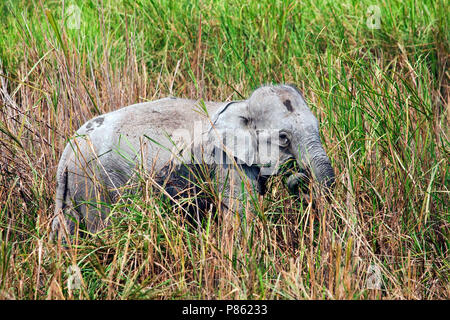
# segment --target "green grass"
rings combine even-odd
[[[141,298],[168,299],[192,298],[301,299],[448,299],[449,295],[449,117],[449,6],[447,1],[379,1],[381,29],[369,29],[366,24],[369,1],[157,1],[72,1],[82,9],[80,30],[68,29],[60,1],[42,1],[43,5],[27,1],[9,0],[0,3],[0,76],[0,298],[31,299],[59,298],[114,299]],[[320,122],[323,142],[337,174],[336,188],[330,201],[319,200],[316,206],[303,206],[288,196],[280,181],[275,178],[265,199],[258,199],[259,218],[249,219],[242,240],[227,232],[226,221],[209,219],[201,229],[188,226],[178,206],[168,204],[147,178],[141,181],[141,194],[113,205],[117,217],[110,228],[99,235],[81,240],[67,249],[48,240],[54,204],[56,166],[66,141],[82,123],[94,116],[133,103],[160,98],[171,94],[182,97],[220,101],[245,98],[258,86],[268,83],[296,83]],[[366,289],[367,270],[371,263],[382,268],[383,290]],[[80,266],[83,280],[82,290],[68,291],[66,269],[73,264]]]

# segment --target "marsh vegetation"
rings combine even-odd
[[[38,1],[6,0],[0,4],[0,222],[0,299],[403,299],[449,299],[449,112],[449,9],[447,1],[384,1],[379,4],[379,25],[368,23],[375,11],[368,12],[371,1],[167,1],[163,0],[111,1]],[[336,172],[336,186],[331,200],[318,197],[314,203],[290,197],[280,178],[271,180],[267,196],[251,203],[257,215],[244,221],[243,237],[224,231],[224,224],[235,225],[239,219],[217,220],[212,210],[200,228],[189,225],[178,206],[168,203],[150,179],[141,179],[138,194],[125,196],[110,208],[116,214],[110,226],[96,235],[77,239],[69,247],[50,241],[49,236],[54,209],[55,175],[60,154],[71,135],[87,120],[126,105],[173,95],[186,98],[222,101],[245,98],[257,87],[266,83],[294,83],[300,88],[321,125],[322,142]],[[80,289],[69,288],[71,265],[80,270]],[[369,286],[374,268],[380,272],[381,284],[376,289]]]

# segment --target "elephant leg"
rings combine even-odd
[[[77,228],[79,224],[80,217],[78,212],[73,208],[72,204],[68,204],[62,209],[58,210],[53,218],[51,231],[50,238],[56,240],[60,238],[63,243],[70,242],[69,237],[75,233]]]
[[[90,233],[96,233],[107,225],[106,220],[110,209],[103,203],[110,203],[110,197],[101,175],[91,175],[74,173],[69,178],[71,182],[70,193],[70,203],[69,210],[65,211],[67,224],[70,226],[71,235],[78,229],[87,231]]]
[[[222,218],[226,233],[230,234],[234,234],[233,230],[237,228],[237,238],[240,238],[242,232],[246,227],[248,218],[253,218],[253,210],[255,198],[259,192],[258,177],[259,169],[247,166],[242,166],[238,167],[231,165],[224,165],[219,170],[218,181],[219,191],[222,196],[221,206]],[[237,226],[235,224],[237,215],[239,218]]]

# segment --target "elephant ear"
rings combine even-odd
[[[221,153],[218,158],[217,150],[222,150],[230,157],[235,157],[237,164],[245,164],[250,166],[256,163],[256,158],[257,145],[255,131],[250,127],[251,123],[251,119],[249,119],[248,105],[247,101],[231,102],[219,109],[212,119],[212,124],[208,131],[208,135],[209,147],[214,149],[216,160],[220,159],[222,162]]]

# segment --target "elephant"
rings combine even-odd
[[[334,184],[335,176],[330,160],[322,145],[319,133],[319,122],[309,108],[302,94],[294,84],[263,85],[252,92],[248,99],[228,102],[216,102],[191,100],[172,97],[131,105],[93,118],[79,128],[73,138],[69,140],[60,158],[56,176],[57,187],[52,232],[57,235],[63,227],[66,234],[73,234],[82,222],[91,234],[102,230],[107,224],[108,210],[100,210],[98,203],[111,203],[120,198],[121,189],[138,176],[140,171],[151,172],[151,178],[169,198],[174,199],[192,186],[191,181],[193,169],[203,166],[210,169],[198,179],[208,179],[215,177],[219,190],[224,193],[221,202],[226,210],[234,210],[240,213],[244,210],[241,199],[245,196],[264,195],[268,177],[283,174],[283,165],[294,163],[297,170],[287,178],[287,187],[292,193],[311,181],[315,181],[326,190],[330,190]]]

